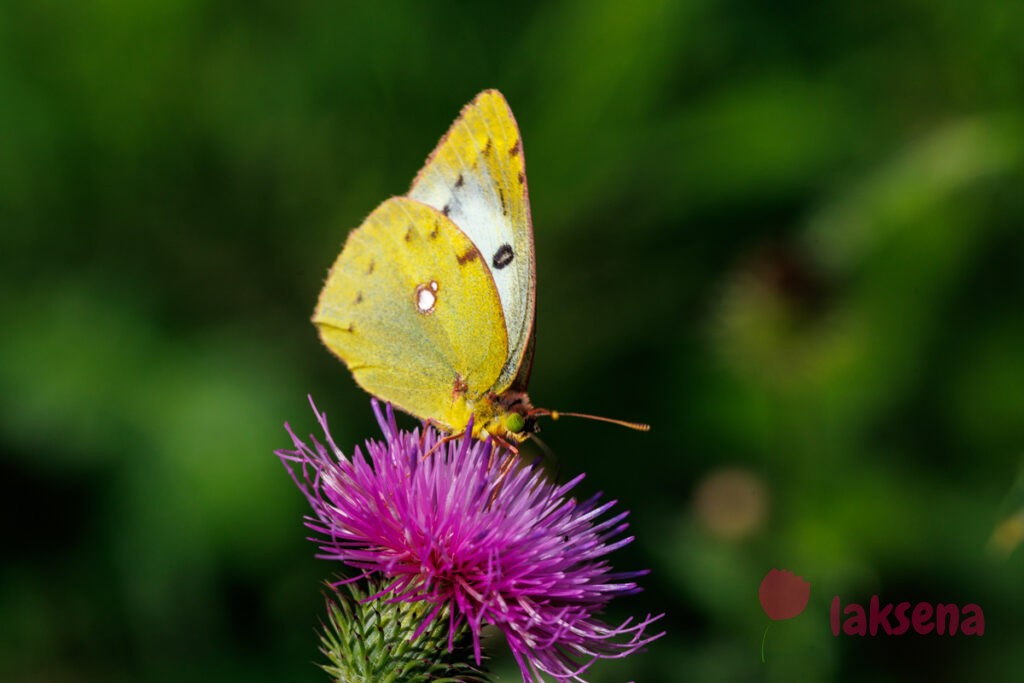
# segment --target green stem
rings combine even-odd
[[[765,631],[764,635],[762,639],[761,650],[761,659],[762,663],[765,663],[764,646],[768,630],[771,625],[770,622]]]

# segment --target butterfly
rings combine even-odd
[[[471,435],[480,439],[491,437],[507,445],[521,442],[537,430],[536,419],[544,415],[558,419],[559,412],[534,408],[526,392],[534,353],[536,297],[535,255],[523,146],[519,130],[507,101],[497,90],[485,90],[464,108],[417,174],[407,195],[386,199],[350,234],[329,273],[312,318],[326,347],[346,363],[357,383],[369,393],[454,435],[465,433],[472,417]],[[599,418],[640,429],[647,426]]]

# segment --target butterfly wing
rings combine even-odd
[[[525,389],[532,361],[533,334],[535,314],[535,269],[533,239],[523,149],[517,124],[504,97],[497,90],[488,90],[481,93],[465,108],[435,149],[414,181],[408,196],[435,208],[453,221],[473,242],[486,260],[496,286],[507,331],[508,347],[503,365],[492,390],[499,394],[512,385]]]
[[[432,420],[455,430],[464,426],[469,414],[459,407],[462,395],[473,399],[487,392],[497,381],[506,358],[507,336],[493,279],[474,243],[443,214],[424,204],[401,196],[384,201],[349,238],[330,272],[313,317],[325,345],[347,364],[358,384],[372,394],[420,418]]]

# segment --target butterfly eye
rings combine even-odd
[[[506,416],[505,423],[505,427],[510,433],[517,434],[521,433],[525,428],[526,425],[524,417],[518,413],[511,413]]]

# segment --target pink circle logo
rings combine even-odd
[[[769,618],[776,621],[789,619],[797,616],[803,612],[809,600],[810,584],[802,578],[787,570],[772,569],[764,578],[759,589],[759,599],[762,607]]]
[[[810,583],[788,570],[773,569],[764,578],[760,585],[758,593],[761,606],[768,617],[774,621],[786,620],[797,616],[802,613],[808,604],[810,589]],[[761,660],[765,662],[764,645],[768,629],[766,628],[761,647]]]

